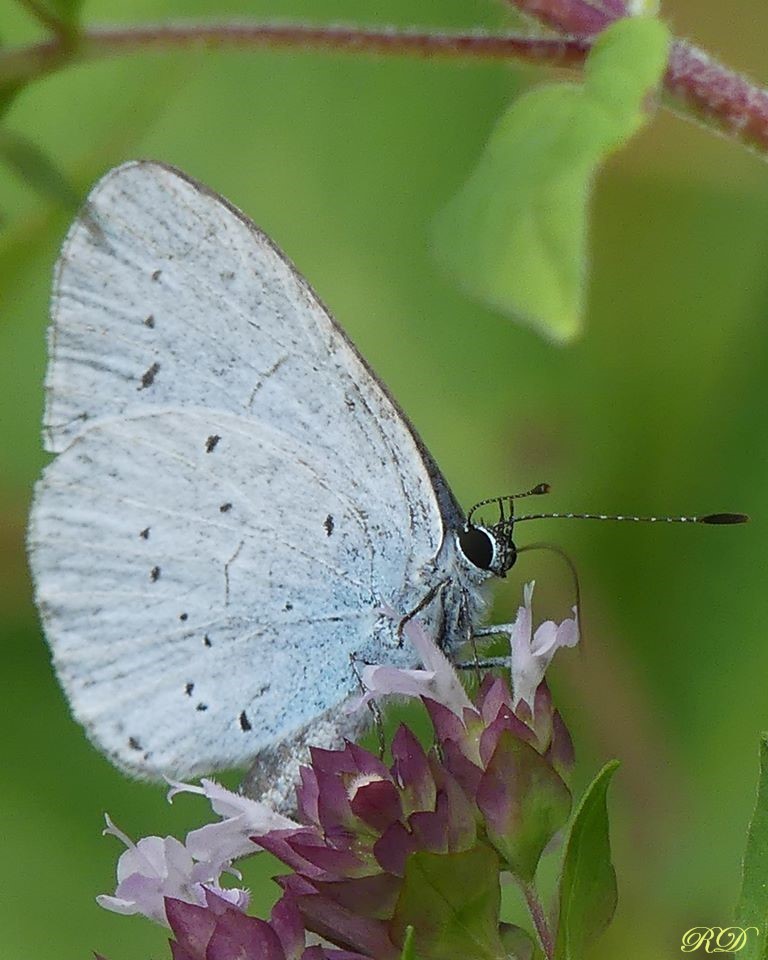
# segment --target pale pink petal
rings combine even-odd
[[[187,848],[196,859],[207,864],[224,863],[256,852],[260,848],[249,838],[255,833],[249,827],[247,822],[237,817],[205,825],[188,833],[186,839]]]
[[[216,884],[206,883],[203,886],[242,911],[245,911],[249,905],[251,897],[249,890],[238,888],[222,888]]]
[[[358,708],[372,699],[389,695],[397,695],[413,697],[427,697],[443,704],[460,716],[465,708],[471,707],[471,703],[454,668],[443,652],[416,619],[412,618],[404,626],[403,632],[426,669],[422,670],[408,670],[380,665],[365,666],[360,677],[367,692],[352,702],[351,707]],[[384,607],[383,612],[394,620],[399,618],[391,607]]]
[[[114,896],[104,895],[98,895],[95,899],[99,906],[112,912],[124,915],[133,915],[140,912],[138,905],[135,901],[122,899]]]
[[[128,847],[119,859],[117,867],[118,884],[114,896],[104,895],[97,897],[97,902],[106,909],[123,914],[142,914],[160,923],[167,924],[164,901],[167,896],[198,905],[205,905],[205,888],[211,889],[235,905],[247,904],[248,892],[240,889],[222,889],[218,883],[222,871],[231,871],[231,861],[221,856],[200,862],[189,848],[173,837],[146,837],[135,843],[107,818],[107,829],[103,832],[117,837]]]
[[[298,828],[299,824],[275,811],[266,804],[229,790],[212,780],[203,778],[199,786],[168,780],[171,787],[168,793],[168,799],[172,800],[178,793],[187,792],[206,796],[215,812],[225,818],[242,818],[247,824],[247,829],[254,834],[264,834],[274,830]]]
[[[523,701],[533,710],[535,694],[557,650],[564,646],[571,647],[578,643],[579,635],[576,608],[573,619],[569,618],[558,624],[550,620],[540,624],[532,636],[532,602],[535,583],[531,582],[524,587],[524,606],[519,608],[516,621],[505,630],[510,635],[510,664],[515,702]]]
[[[416,697],[433,695],[431,685],[434,681],[435,675],[433,671],[419,670],[409,670],[388,666],[374,666],[364,666],[361,675],[361,680],[367,691],[363,698],[366,702],[375,697],[391,695],[398,695]]]

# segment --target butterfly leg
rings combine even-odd
[[[378,704],[373,700],[369,700],[367,705],[372,715],[378,743],[379,759],[383,759],[386,751],[386,745],[385,734],[381,710]],[[351,653],[349,657],[351,669],[357,681],[362,693],[365,693],[365,687],[363,683],[361,675],[358,669],[358,664],[362,663],[364,667],[372,665],[357,657],[355,653]]]
[[[409,621],[426,608],[444,589],[449,584],[450,580],[446,579],[434,585],[424,596],[419,603],[401,618],[397,627],[398,647],[402,648],[404,644],[404,631]]]
[[[456,614],[456,636],[464,635],[464,642],[471,645],[473,659],[471,663],[467,665],[467,669],[475,668],[477,682],[480,683],[480,662],[476,645],[470,612],[470,605],[469,598],[466,592],[463,592],[458,607]]]
[[[477,648],[476,640],[483,638],[502,634],[506,632],[495,625],[484,627],[469,628],[468,642],[472,644],[473,657],[471,661],[453,663],[456,669],[463,670],[475,669],[477,671],[484,669],[509,666],[509,657],[502,657],[480,658]]]
[[[455,668],[459,670],[486,669],[490,669],[509,666],[509,658],[505,657],[492,657],[494,658],[474,659],[471,661],[457,662],[453,664]]]
[[[479,638],[503,634],[508,636],[509,632],[508,629],[497,626],[491,625],[492,626],[474,628],[473,635],[475,638]]]

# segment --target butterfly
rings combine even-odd
[[[183,777],[252,764],[245,788],[285,808],[307,745],[332,747],[362,724],[344,706],[360,687],[356,663],[416,667],[415,654],[403,638],[403,623],[417,615],[446,652],[493,627],[481,627],[489,582],[505,575],[515,561],[514,523],[543,516],[611,519],[597,514],[511,514],[513,496],[480,501],[466,517],[413,426],[302,276],[264,233],[226,200],[171,166],[138,160],[112,169],[96,184],[67,236],[55,269],[43,441],[54,457],[36,486],[27,541],[37,601],[56,671],[75,715],[93,741],[118,767],[144,778]],[[745,521],[742,514],[713,514],[703,517],[618,517],[614,519],[731,524]],[[498,522],[474,523],[475,511],[489,502],[499,506]],[[524,495],[547,492],[542,483]]]
[[[38,605],[57,673],[75,715],[96,745],[118,766],[141,777],[188,776],[257,761],[254,790],[263,793],[306,742],[330,746],[354,724],[342,706],[359,687],[354,662],[415,666],[397,618],[418,614],[447,650],[466,640],[483,613],[483,586],[515,561],[509,526],[470,525],[415,429],[304,279],[264,233],[226,200],[172,167],[139,160],[115,168],[96,185],[67,236],[55,270],[44,420],[44,446],[55,455],[36,487],[30,522],[29,549]]]

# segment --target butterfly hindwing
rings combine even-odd
[[[55,662],[76,714],[99,745],[122,766],[148,775],[183,774],[236,765],[335,706],[354,688],[350,654],[375,662],[405,662],[391,628],[381,629],[379,604],[406,610],[424,594],[423,572],[440,549],[450,494],[405,419],[300,276],[264,235],[224,201],[167,167],[140,162],[119,167],[98,183],[65,242],[56,273],[45,423],[46,446],[58,455],[38,484],[31,522],[30,550],[37,595]]]

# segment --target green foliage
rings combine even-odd
[[[499,122],[466,185],[434,221],[434,250],[441,265],[471,294],[497,310],[534,325],[549,338],[561,342],[573,339],[581,329],[585,305],[588,205],[595,173],[608,155],[628,141],[646,121],[646,98],[659,82],[667,60],[669,33],[660,21],[645,17],[620,20],[600,35],[586,63],[583,84],[559,83],[537,88],[516,100]]]
[[[486,817],[488,837],[513,874],[526,883],[532,881],[543,849],[567,820],[571,804],[570,792],[561,778],[546,759],[529,744],[504,730],[478,789],[477,803]]]
[[[509,957],[515,960],[533,960],[536,948],[531,938],[526,931],[516,925],[503,923],[500,927],[500,935],[504,946]]]
[[[586,948],[608,925],[615,911],[617,900],[616,876],[611,860],[606,797],[608,785],[619,763],[614,760],[603,768],[587,790],[577,810],[567,843],[560,885],[560,904],[558,934],[555,954],[556,960],[582,960]]]
[[[42,16],[46,16],[50,20],[57,21],[70,32],[78,25],[83,4],[83,0],[34,0],[33,6],[40,11]]]
[[[736,912],[736,923],[741,927],[756,926],[762,935],[768,928],[768,733],[762,733],[760,741],[760,768],[755,809],[749,826],[742,870],[742,888]],[[743,960],[764,960],[768,955],[768,939],[764,936],[748,936],[740,953]]]
[[[725,143],[673,121],[649,130],[635,163],[611,163],[594,214],[600,276],[590,303],[590,332],[574,352],[558,351],[478,310],[435,279],[422,247],[427,222],[471,163],[520,72],[503,63],[477,65],[282,53],[187,53],[164,56],[154,52],[57,73],[15,99],[12,121],[84,187],[111,165],[140,155],[172,161],[219,189],[275,236],[316,287],[411,416],[463,504],[543,478],[556,480],[564,508],[742,508],[759,515],[768,478],[765,384],[768,380],[768,230],[768,183],[764,166]],[[629,530],[552,523],[552,536],[590,570],[588,633],[615,637],[604,672],[569,694],[569,717],[591,717],[599,702],[599,723],[581,722],[578,755],[582,759],[605,747],[605,730],[630,739],[643,801],[617,803],[611,825],[631,837],[650,807],[663,819],[646,827],[654,839],[676,830],[663,858],[637,858],[627,843],[614,856],[631,909],[619,912],[611,932],[612,956],[678,957],[686,917],[725,923],[707,914],[744,838],[743,810],[755,799],[740,749],[765,720],[764,551],[762,528]],[[93,895],[113,891],[116,844],[99,836],[105,808],[135,835],[182,833],[206,819],[195,799],[165,805],[161,788],[125,779],[89,746],[55,684],[30,599],[23,545],[26,500],[41,461],[39,433],[50,273],[67,223],[16,177],[0,170],[5,236],[0,247],[0,415],[4,440],[0,463],[3,671],[0,680],[6,725],[2,812],[6,861],[15,865],[0,883],[0,918],[4,955],[50,960],[101,953],[113,960],[168,956],[163,928],[99,911]],[[700,8],[719,46],[759,62],[761,31],[744,28],[765,16],[765,0],[745,0],[742,18],[720,3]],[[89,10],[99,21],[178,17],[179,4],[103,1]],[[276,894],[274,863],[258,858],[244,864],[257,915],[265,916]],[[439,8],[448,25],[493,27],[501,4],[473,5],[449,0]],[[435,3],[387,5],[390,21],[435,23]],[[339,18],[339,0],[301,0],[296,9],[317,20]],[[496,593],[499,614],[513,616],[517,582]],[[16,33],[2,20],[8,43],[29,39],[29,17],[18,13]],[[381,4],[354,5],[353,16],[363,21],[381,16]],[[521,556],[515,581],[538,573],[532,553]],[[275,2],[256,0],[246,13],[273,18]],[[27,893],[44,886],[46,924],[39,924],[40,899]],[[215,3],[194,6],[201,18],[222,14]],[[694,816],[680,816],[680,797],[695,804]],[[550,586],[565,608],[572,597]],[[679,763],[669,772],[669,742]],[[738,656],[722,644],[737,637]]]
[[[4,128],[0,128],[0,159],[18,175],[24,182],[43,195],[49,197],[74,214],[79,207],[81,199],[78,193],[46,153],[29,139]]]
[[[502,960],[508,956],[498,933],[500,896],[498,855],[490,847],[479,845],[469,850],[450,854],[441,854],[419,851],[408,857],[404,882],[395,911],[393,922],[396,939],[404,941],[409,926],[414,928],[413,943],[419,960],[456,960],[457,956],[476,960]]]
[[[45,5],[50,9],[62,20],[68,23],[75,23],[79,18],[83,4],[83,0],[45,0]]]
[[[401,955],[401,960],[417,960],[417,959],[414,949],[414,928],[410,925],[406,930],[404,943]]]
[[[0,119],[9,111],[17,96],[23,88],[23,84],[17,83],[0,84]]]

